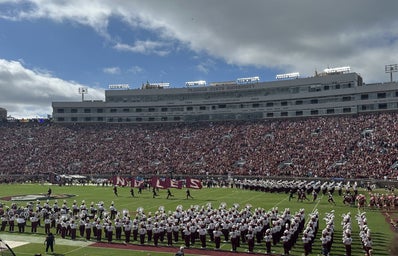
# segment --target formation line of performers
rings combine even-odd
[[[63,238],[82,239],[103,242],[117,242],[160,245],[184,244],[185,248],[194,247],[221,249],[221,243],[230,243],[232,251],[236,251],[244,245],[248,252],[254,252],[255,248],[271,253],[273,247],[283,247],[284,253],[289,254],[290,250],[295,246],[301,233],[304,247],[303,251],[308,255],[312,249],[312,244],[317,235],[319,224],[319,215],[317,211],[310,214],[308,223],[305,227],[305,210],[301,209],[295,213],[291,213],[289,207],[280,212],[277,207],[267,210],[260,208],[254,208],[249,204],[243,207],[236,204],[228,208],[226,203],[221,203],[219,207],[213,207],[211,203],[201,206],[195,205],[185,209],[180,205],[173,211],[166,211],[162,206],[154,213],[146,213],[142,207],[138,208],[135,216],[131,216],[128,210],[117,210],[113,202],[106,208],[103,202],[93,203],[87,206],[83,200],[79,206],[75,200],[71,206],[65,200],[61,206],[56,200],[51,206],[49,200],[43,204],[38,200],[36,203],[30,202],[25,206],[19,206],[14,203],[1,214],[1,231],[17,232],[14,228],[16,222],[18,227],[18,232],[29,232],[23,228],[30,222],[31,232],[37,232],[38,227],[44,227],[45,233],[54,233]],[[326,228],[321,237],[322,244],[328,242],[325,251],[329,253],[333,236],[333,222],[334,216],[330,212],[327,216]]]

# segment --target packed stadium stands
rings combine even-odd
[[[398,161],[398,113],[386,112],[352,116],[340,116],[300,119],[213,123],[130,125],[117,124],[77,125],[63,125],[47,123],[0,123],[0,173],[4,182],[11,178],[4,175],[11,174],[29,176],[48,173],[93,175],[91,176],[132,175],[144,174],[153,175],[228,175],[275,176],[294,177],[361,178],[397,180]]]

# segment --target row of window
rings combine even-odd
[[[247,103],[235,104],[221,104],[209,106],[189,106],[185,107],[185,111],[203,111],[211,109],[212,110],[227,108],[231,109],[242,108],[254,108],[267,107],[282,106],[282,107],[290,105],[317,104],[321,103],[341,101],[346,102],[355,100],[355,96],[344,96],[339,99],[337,98],[311,99],[307,100],[297,100],[293,102],[288,101],[274,102]],[[145,112],[184,112],[184,106],[180,106],[178,107],[167,107],[131,108],[110,108],[108,113],[125,113],[138,112],[136,113]],[[99,113],[99,114],[107,112],[107,109],[101,108],[86,108],[80,109],[76,108],[66,109],[62,108],[57,108],[55,113],[68,113],[67,109],[71,113],[87,113],[85,114],[94,113]],[[375,95],[363,94],[360,95],[360,99],[363,100],[374,99],[372,98],[383,99],[389,97],[398,97],[398,91],[396,91],[395,95],[389,94],[385,92],[380,92]]]
[[[243,94],[247,97],[258,95],[275,95],[291,93],[308,92],[314,92],[334,90],[351,88],[353,83],[349,82],[340,84],[339,83],[333,84],[329,84],[325,85],[319,84],[307,86],[297,87],[286,87],[270,88],[247,91],[235,91],[233,90],[229,91],[213,92],[209,93],[209,92],[190,94],[161,95],[142,95],[138,97],[136,96],[126,97],[128,96],[111,96],[107,97],[107,102],[145,102],[170,101],[180,101],[207,98],[205,99],[214,98],[240,98]]]
[[[101,117],[83,117],[81,120],[77,117],[72,117],[68,120],[63,117],[58,117],[56,121],[61,122],[69,121],[74,122],[123,122],[153,122],[158,121],[165,122],[169,121],[176,122],[184,120],[187,121],[221,120],[230,120],[234,119],[238,120],[249,119],[259,119],[263,118],[263,113],[259,112],[255,113],[245,114],[238,113],[207,115],[197,115],[181,117],[177,116],[167,117],[169,116],[155,117],[111,117],[107,118]],[[270,112],[264,113],[264,118],[283,117],[289,117],[312,116],[341,114],[339,113],[348,114],[356,112],[355,108],[347,107],[340,110],[333,108],[329,108],[325,110],[313,109],[308,112],[300,110],[293,112],[284,111],[280,112]],[[398,103],[382,103],[378,104],[361,105],[358,111],[369,111],[393,109],[398,109]]]

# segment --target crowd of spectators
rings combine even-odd
[[[50,123],[4,123],[0,125],[0,174],[4,175],[13,174],[26,176],[47,173],[93,175],[136,175],[140,174],[153,175],[253,175],[266,177],[271,176],[329,177],[384,179],[397,179],[398,141],[398,113],[391,112],[351,116],[322,117],[303,119],[270,120],[243,122],[132,125],[122,124],[105,124],[85,125],[81,124],[65,125]]]

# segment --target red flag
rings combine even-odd
[[[200,180],[198,179],[190,178],[186,178],[186,187],[189,188],[196,189],[200,189],[202,188],[202,184]]]

